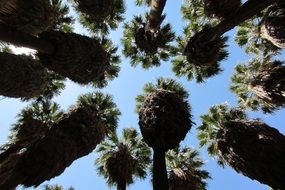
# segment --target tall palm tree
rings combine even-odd
[[[220,67],[220,62],[226,58],[228,54],[225,49],[226,45],[227,37],[222,37],[212,43],[207,45],[204,49],[198,52],[193,52],[194,48],[186,44],[190,37],[192,39],[191,43],[193,42],[195,46],[200,46],[199,44],[195,44],[196,37],[194,37],[197,32],[202,31],[204,27],[208,28],[217,24],[217,20],[206,17],[205,10],[203,4],[201,0],[193,0],[187,1],[185,0],[181,8],[183,19],[187,21],[187,25],[184,29],[184,36],[178,37],[177,40],[178,48],[177,46],[178,51],[177,55],[172,62],[173,66],[173,70],[177,76],[186,76],[188,80],[196,79],[197,82],[204,82],[208,78],[218,74],[223,70]],[[184,55],[185,46],[191,48],[191,52]]]
[[[276,46],[280,48],[285,48],[285,26],[284,22],[285,18],[285,2],[280,0],[279,2],[273,5],[267,10],[264,21],[264,27],[262,27],[263,35],[264,38],[269,40],[270,41]]]
[[[111,75],[114,67],[114,65],[118,64],[118,56],[114,54],[116,48],[108,46],[106,42],[96,38],[92,38],[73,33],[66,33],[59,31],[49,31],[41,33],[39,38],[17,31],[6,25],[0,23],[0,40],[6,41],[19,46],[28,47],[39,51],[38,56],[42,64],[49,69],[54,71],[80,84],[88,84],[92,82],[102,83],[101,80],[109,77],[104,75]]]
[[[224,19],[228,17],[236,11],[238,10],[241,5],[241,0],[203,0],[205,11],[206,15],[210,17],[216,17],[220,19]]]
[[[144,88],[144,93],[136,98],[137,102],[137,109],[139,116],[139,124],[142,135],[145,141],[153,150],[153,190],[169,190],[168,183],[165,156],[167,150],[172,149],[178,146],[180,142],[184,139],[192,124],[191,120],[190,107],[189,103],[187,102],[188,94],[184,88],[173,80],[161,78],[157,80],[156,84],[147,83]]]
[[[53,24],[54,20],[54,12],[50,3],[50,0],[0,0],[0,22],[7,24],[20,30],[33,35],[37,35],[46,30]]]
[[[263,37],[262,32],[262,27],[265,14],[265,11],[262,11],[262,12],[256,15],[252,18],[239,25],[237,28],[237,32],[235,38],[236,42],[239,46],[244,48],[246,53],[249,54],[255,54],[259,56],[265,57],[271,55],[275,55],[279,53],[280,49],[274,45],[269,41]]]
[[[280,61],[273,61],[269,58],[265,59],[261,59],[255,58],[247,65],[239,65],[235,67],[235,72],[232,77],[232,83],[230,89],[238,96],[238,100],[241,106],[254,110],[258,110],[260,108],[265,112],[271,112],[277,109],[285,106],[285,85],[284,87],[285,78],[284,80],[285,68],[284,63]]]
[[[152,0],[150,4],[151,8],[150,12],[142,16],[135,16],[131,22],[124,24],[124,35],[122,41],[124,47],[123,54],[131,59],[131,65],[135,66],[141,63],[143,68],[147,69],[154,66],[159,66],[161,60],[166,61],[175,53],[175,49],[169,44],[175,39],[175,34],[171,30],[171,24],[161,25],[166,15],[162,15],[163,10],[167,0]]]
[[[147,145],[143,141],[136,130],[133,128],[124,128],[122,134],[122,138],[119,140],[116,134],[114,134],[109,138],[98,146],[97,151],[100,155],[96,160],[97,169],[100,175],[104,176],[107,180],[108,185],[112,186],[116,185],[118,190],[126,190],[126,187],[134,182],[134,177],[137,177],[143,179],[147,176],[147,169],[150,163],[150,156],[151,152]]]
[[[116,129],[118,117],[120,113],[113,102],[111,96],[100,93],[92,93],[78,97],[79,98],[76,106],[72,107],[68,113],[63,115],[57,122],[53,123],[51,127],[44,137],[29,146],[28,148],[10,155],[0,163],[0,189],[12,189],[21,184],[27,187],[33,186],[37,186],[43,182],[61,174],[65,169],[67,167],[71,165],[75,160],[88,154],[103,140],[106,135],[112,132]]]
[[[167,169],[168,167],[169,184],[170,190],[184,190],[189,189],[202,190],[206,190],[207,185],[206,180],[211,178],[208,172],[202,169],[204,164],[203,160],[199,157],[199,153],[191,148],[185,147],[187,148],[177,148],[173,150],[168,151],[166,157]]]
[[[285,136],[281,134],[278,130],[269,126],[263,122],[258,120],[248,120],[243,112],[237,109],[231,109],[227,106],[221,105],[219,106],[211,107],[208,114],[201,116],[203,124],[197,129],[200,131],[198,136],[201,140],[202,145],[209,145],[208,150],[210,150],[217,155],[222,163],[225,163],[230,166],[238,172],[252,179],[254,179],[260,182],[268,185],[275,189],[285,189],[285,184],[283,179],[285,166],[283,157],[285,156]]]
[[[83,26],[89,26],[86,28],[89,28],[92,32],[96,33],[100,32],[104,34],[108,33],[109,29],[115,29],[117,28],[119,23],[124,19],[123,15],[125,11],[124,0],[71,0],[74,2],[75,8],[79,13],[80,15],[80,21]]]
[[[220,52],[224,45],[221,40],[223,34],[228,31],[232,29],[236,26],[242,23],[246,20],[251,18],[279,0],[266,0],[262,1],[256,0],[247,0],[235,13],[230,15],[229,17],[225,19],[215,26],[211,26],[210,28],[206,27],[199,32],[192,36],[185,47],[183,54],[191,60],[197,60],[196,56],[202,60],[198,60],[201,64],[205,64],[209,63],[206,58],[207,58],[216,60]],[[205,58],[205,59],[200,58]]]
[[[0,74],[1,78],[0,83],[0,95],[17,98],[22,98],[27,99],[39,96],[39,95],[43,94],[47,86],[48,76],[47,70],[37,61],[30,56],[22,55],[15,55],[8,53],[0,52]]]

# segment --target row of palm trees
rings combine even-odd
[[[116,184],[119,189],[124,189],[133,182],[133,177],[146,177],[145,168],[152,160],[153,190],[161,190],[190,188],[205,189],[205,181],[210,175],[201,169],[203,162],[196,160],[198,153],[188,148],[179,148],[179,144],[193,125],[187,91],[173,80],[165,79],[158,79],[156,84],[147,84],[142,95],[137,96],[137,109],[142,139],[134,129],[125,129],[120,140],[115,133],[119,112],[109,95],[94,93],[81,96],[77,104],[66,113],[58,111],[58,105],[50,101],[63,87],[62,79],[66,77],[80,84],[91,84],[101,87],[107,84],[107,80],[118,75],[119,58],[116,54],[117,49],[105,36],[109,28],[116,28],[123,17],[124,8],[123,1],[116,0],[104,1],[73,1],[73,5],[80,14],[81,23],[90,30],[92,35],[99,31],[99,36],[89,37],[71,33],[72,18],[65,16],[68,11],[67,6],[62,6],[61,1],[24,1],[10,1],[0,0],[0,40],[24,47],[30,47],[38,51],[35,57],[14,54],[7,52],[0,52],[2,84],[0,90],[1,95],[26,99],[36,97],[34,104],[20,114],[9,144],[5,145],[0,155],[0,189],[12,189],[21,183],[25,186],[37,186],[46,180],[61,174],[73,161],[91,152],[100,143],[98,150],[102,155],[97,161],[99,173],[106,177],[109,184]],[[125,24],[125,32],[122,41],[124,46],[123,51],[126,57],[130,57],[132,65],[142,64],[143,69],[160,65],[160,60],[168,60],[171,56],[177,55],[173,62],[173,69],[179,77],[185,75],[190,79],[195,78],[198,83],[220,72],[219,62],[227,57],[225,32],[239,25],[236,41],[242,46],[246,45],[249,53],[255,52],[256,58],[248,65],[240,65],[236,67],[236,72],[232,78],[233,84],[230,89],[238,95],[241,108],[231,109],[224,105],[212,107],[208,115],[203,115],[198,137],[201,141],[201,146],[208,145],[209,155],[218,156],[220,164],[227,164],[243,174],[277,189],[285,189],[283,180],[284,136],[261,121],[249,120],[242,110],[249,107],[254,110],[261,108],[268,113],[285,105],[284,64],[280,61],[274,61],[273,57],[284,45],[284,2],[277,0],[248,0],[243,4],[239,1],[223,1],[222,5],[214,1],[190,0],[182,8],[183,17],[189,22],[185,29],[185,36],[177,38],[178,48],[171,44],[176,39],[169,24],[161,26],[166,15],[162,14],[166,1],[137,1],[137,4],[150,6],[150,11],[143,17],[137,17],[129,24]],[[259,33],[252,45],[247,34]],[[270,44],[259,47],[261,38]],[[153,159],[150,159],[150,151],[147,146],[153,149]],[[182,160],[174,161],[173,155]],[[271,163],[277,157],[279,162]],[[260,23],[254,17],[261,18]],[[26,23],[27,19],[35,21]],[[252,25],[259,29],[254,31]]]

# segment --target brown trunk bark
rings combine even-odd
[[[126,181],[119,181],[117,184],[117,190],[126,190]]]
[[[0,40],[3,41],[10,43],[14,45],[29,48],[34,49],[40,52],[47,54],[52,54],[54,51],[54,47],[51,43],[47,41],[34,36],[28,34],[17,30],[11,27],[0,22]]]
[[[246,20],[251,18],[272,4],[277,2],[280,0],[247,0],[237,11],[228,18],[220,22],[217,26],[212,29],[212,31],[208,33],[207,38],[210,41],[216,40],[226,32],[232,29],[236,26],[241,24],[242,23]]]
[[[262,183],[266,184],[275,189],[285,189],[285,182],[284,178],[285,174],[285,136],[280,133],[277,129],[271,127],[260,121],[252,121],[237,120],[233,121],[230,121],[224,124],[222,128],[218,131],[217,138],[217,148],[218,148],[220,157],[230,166],[240,173],[252,179],[254,179]]]
[[[154,148],[153,151],[154,152],[153,159],[153,190],[169,190],[168,179],[166,167],[165,155],[165,151],[164,149]]]
[[[162,13],[163,11],[167,0],[152,0],[151,3],[151,8],[148,21],[147,24],[146,30],[153,30],[158,29],[162,21],[163,17],[162,18]]]

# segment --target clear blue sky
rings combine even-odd
[[[121,70],[119,77],[110,83],[103,91],[112,94],[122,114],[119,124],[119,132],[122,128],[131,126],[138,128],[138,115],[134,112],[135,106],[135,97],[140,94],[145,83],[152,81],[159,77],[167,77],[176,78],[171,70],[171,66],[170,62],[163,62],[159,68],[155,68],[148,70],[143,70],[139,67],[135,68],[130,67],[129,60],[122,57]],[[190,102],[192,106],[192,111],[194,122],[200,124],[199,115],[206,113],[210,105],[226,102],[234,106],[236,103],[236,97],[229,91],[230,79],[235,65],[248,60],[248,57],[244,54],[242,50],[233,43],[233,37],[234,31],[230,31],[229,49],[230,55],[228,59],[222,63],[224,71],[219,75],[208,80],[203,84],[199,84],[187,81],[183,78],[177,79],[190,93]],[[94,165],[96,155],[94,152],[76,161],[61,175],[43,184],[58,184],[62,185],[66,188],[72,186],[77,190],[100,190],[109,189],[102,177],[98,177]],[[268,187],[239,174],[229,167],[223,169],[216,164],[216,161],[209,157],[203,148],[201,151],[202,158],[206,161],[205,169],[209,171],[213,179],[208,181],[208,190],[267,190]],[[5,143],[8,135],[10,126],[14,123],[16,114],[27,104],[15,99],[10,99],[6,98],[0,101],[0,121],[1,125],[0,140],[0,144]],[[94,91],[89,87],[83,87],[67,81],[66,89],[55,99],[61,106],[65,110],[74,103],[79,95],[84,93]],[[171,23],[176,33],[181,34],[183,24],[179,10],[183,0],[168,0],[165,10],[167,14],[166,21]],[[250,113],[250,117],[256,117],[260,118],[273,127],[277,128],[285,135],[284,117],[285,119],[285,110],[276,112],[274,115],[264,115],[260,113]],[[198,149],[195,126],[193,127],[182,144]],[[142,9],[135,7],[133,0],[126,0],[127,6],[126,18],[129,20],[136,14],[142,13]],[[151,189],[150,177],[143,181],[138,181],[127,188],[134,190]],[[111,37],[115,43],[119,45],[122,34],[121,28],[111,33]],[[76,32],[82,33],[83,31],[78,27],[76,27]],[[40,185],[37,189],[43,189]]]

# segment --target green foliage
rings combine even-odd
[[[189,181],[187,182],[190,184],[195,184],[195,188],[193,189],[200,190],[206,190],[207,184],[206,180],[211,178],[209,172],[206,171],[202,169],[203,165],[205,164],[203,160],[199,157],[199,152],[191,148],[186,147],[184,148],[179,148],[178,146],[178,148],[168,151],[166,155],[166,159],[167,169],[169,172],[173,171],[177,169],[181,170]]]
[[[127,185],[133,183],[133,177],[144,179],[147,175],[147,170],[150,163],[151,162],[150,157],[151,152],[148,146],[144,142],[142,138],[134,128],[124,128],[123,131],[122,137],[119,139],[115,133],[114,133],[106,140],[100,144],[96,150],[100,155],[96,160],[95,163],[97,166],[98,173],[106,178],[109,186],[112,186],[118,183],[119,176],[112,176],[113,173],[121,173],[123,180],[125,180]],[[110,168],[106,166],[107,162],[116,155],[120,152],[127,155],[118,158],[117,163],[119,164],[115,164]],[[118,163],[130,164],[123,160],[124,159],[130,156],[134,160],[134,164],[127,167]],[[121,168],[126,171],[115,171]],[[122,152],[123,148],[128,150],[124,153]]]
[[[254,54],[265,57],[269,55],[275,55],[279,53],[280,49],[274,45],[269,41],[263,38],[262,37],[261,29],[263,22],[264,13],[263,12],[248,20],[237,27],[237,32],[235,38],[236,43],[241,47],[243,47],[246,53],[249,54]]]
[[[58,185],[45,185],[44,189],[42,190],[64,190],[64,188],[62,186]],[[71,187],[66,190],[75,190],[75,188]]]
[[[167,78],[158,78],[155,84],[149,83],[147,83],[144,87],[143,92],[142,94],[137,96],[136,99],[136,112],[140,112],[139,111],[145,99],[148,94],[153,92],[157,89],[162,89],[172,91],[176,93],[178,95],[186,102],[189,96],[188,92],[184,89],[184,87],[175,81],[175,80]],[[190,110],[190,106],[189,104],[189,108]]]
[[[235,71],[232,77],[231,78],[232,82],[230,88],[230,90],[236,94],[238,98],[238,102],[240,106],[244,108],[248,108],[254,111],[257,111],[261,109],[266,113],[271,113],[280,107],[268,103],[256,95],[252,89],[251,84],[251,82],[254,82],[258,78],[257,76],[266,69],[269,73],[274,67],[284,67],[282,62],[276,61],[272,62],[271,57],[270,55],[269,57],[265,58],[255,58],[251,60],[248,64],[240,64],[236,66]]]
[[[217,61],[210,64],[204,65],[200,64],[196,64],[191,60],[186,57],[183,53],[188,41],[196,34],[201,31],[205,28],[214,27],[219,21],[216,19],[206,17],[204,8],[202,0],[194,0],[186,1],[185,1],[181,8],[182,17],[187,23],[183,30],[183,36],[179,36],[177,39],[177,48],[178,54],[172,62],[173,65],[172,69],[178,77],[186,76],[189,81],[195,79],[199,83],[203,82],[207,79],[215,75],[219,74],[222,70],[220,67],[219,63],[227,57],[228,55],[227,51],[224,49],[226,46],[227,37],[223,37],[221,40],[221,44],[224,44],[220,48],[218,57]]]
[[[135,16],[132,21],[124,24],[124,34],[122,39],[123,49],[123,54],[131,59],[131,65],[134,66],[141,64],[144,69],[148,69],[148,68],[156,66],[160,66],[161,61],[166,61],[175,53],[175,49],[169,43],[174,40],[175,36],[171,28],[170,24],[162,25],[157,31],[149,32],[145,31],[145,28],[147,20],[147,13],[144,17],[140,16]],[[141,48],[137,44],[143,42],[146,46],[150,46],[147,49]],[[138,42],[138,37],[140,39]]]
[[[139,6],[150,6],[151,2],[151,0],[136,0],[136,5]]]
[[[118,120],[120,115],[121,114],[113,100],[112,96],[103,94],[104,93],[97,92],[93,92],[95,93],[90,93],[83,95],[79,96],[77,103],[77,106],[85,108],[96,109],[100,118],[105,124],[107,127],[107,135],[114,132],[116,129],[118,124]]]
[[[200,116],[201,120],[202,120],[202,124],[197,128],[198,132],[197,138],[199,139],[200,143],[200,147],[202,147],[207,146],[207,150],[209,155],[217,158],[218,152],[218,151],[215,144],[216,144],[216,136],[219,129],[222,128],[224,123],[231,120],[242,120],[247,118],[247,117],[244,111],[240,108],[230,108],[228,104],[224,103],[224,104],[217,105],[210,107],[208,113]],[[222,160],[218,158],[218,163],[222,165],[224,165],[223,161]]]

